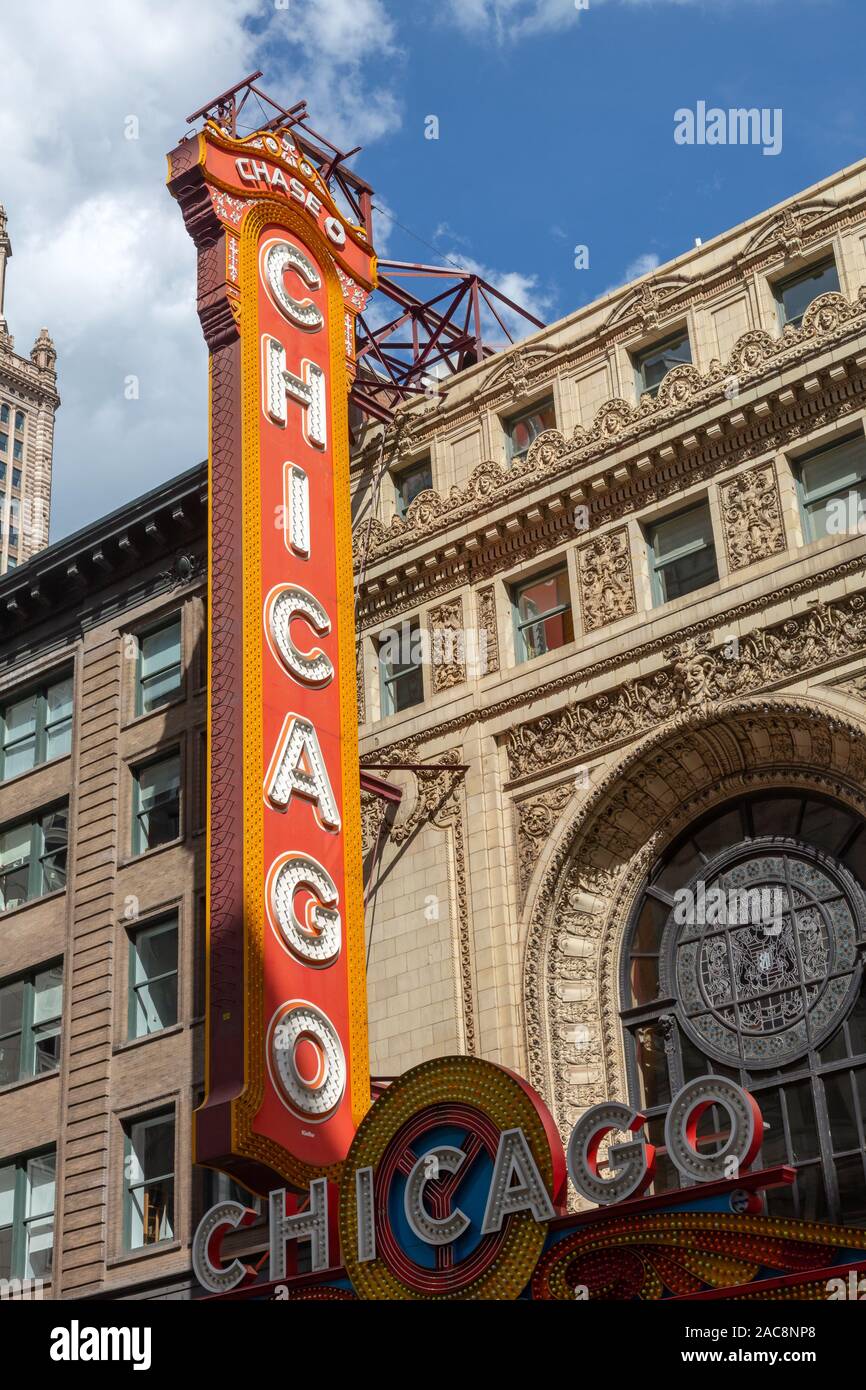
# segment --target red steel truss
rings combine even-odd
[[[387,423],[403,400],[444,390],[444,380],[494,354],[503,341],[513,342],[516,322],[536,329],[546,325],[475,273],[449,265],[437,266],[380,259],[378,292],[357,322],[358,370],[351,396],[352,403],[363,415]],[[361,147],[343,152],[308,124],[306,101],[286,108],[256,85],[263,72],[257,70],[189,116],[187,123],[210,118],[234,138],[245,133],[240,121],[251,130],[290,130],[292,138],[313,163],[336,200],[373,243],[373,188],[345,164]],[[410,290],[405,281],[433,281],[430,294]],[[383,299],[389,301],[398,311],[382,324]]]
[[[509,343],[515,341],[506,321],[509,314],[538,329],[545,325],[478,275],[455,267],[380,260],[378,290],[398,307],[399,312],[381,327],[370,323],[370,314],[358,316],[358,369],[351,400],[370,417],[387,422],[398,404],[412,396],[433,394],[441,389],[443,380],[492,355],[497,350],[484,335],[499,329]],[[423,299],[410,291],[402,282],[411,279],[435,281],[435,289]]]

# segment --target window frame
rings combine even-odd
[[[638,400],[645,394],[655,398],[667,375],[677,366],[694,364],[694,359],[688,323],[685,323],[681,329],[673,331],[631,352],[631,360],[635,375],[636,392]],[[647,360],[651,357],[660,353],[665,349],[684,341],[688,344],[689,352],[688,363],[676,363],[668,369],[656,384],[652,386],[646,384],[645,371]]]
[[[538,438],[549,429],[554,429],[558,427],[558,419],[555,396],[551,394],[541,398],[517,412],[501,418],[506,447],[506,461],[509,468],[515,461],[525,457]],[[538,413],[548,406],[553,414],[553,423],[545,427],[528,446],[525,450],[516,452],[513,445],[512,434],[513,429],[524,420]]]
[[[419,489],[415,496],[427,490],[431,490],[433,486],[432,456],[427,454],[391,474],[395,492],[395,512],[402,520],[406,516],[409,506],[415,500],[414,496],[409,502],[404,502],[402,492],[402,486],[410,475],[425,469],[429,479],[424,488]]]
[[[797,329],[801,326],[803,317],[811,305],[822,293],[841,292],[841,281],[838,263],[833,249],[829,248],[826,255],[804,267],[772,281],[771,287],[777,311],[777,322],[781,332],[788,323]],[[835,272],[837,284],[836,291],[826,290],[819,291],[807,304],[800,315],[795,318],[787,318],[783,297],[785,291],[815,276],[816,272],[832,267]]]
[[[124,1144],[123,1149],[123,1193],[122,1236],[124,1252],[131,1253],[161,1249],[177,1240],[177,1116],[175,1106],[128,1117],[123,1123]],[[171,1181],[171,1234],[153,1242],[143,1241],[137,1245],[132,1245],[133,1190],[145,1188],[153,1183]],[[154,1177],[133,1181],[131,1176],[133,1158],[144,1172],[134,1148],[134,1131],[147,1129],[165,1123],[171,1124],[172,1144],[172,1169],[170,1173],[162,1173]]]
[[[38,685],[25,687],[22,691],[10,691],[0,704],[0,784],[25,775],[48,763],[71,756],[74,727],[75,699],[73,668],[55,678],[41,681]],[[7,752],[6,720],[9,707],[35,696],[37,702],[34,759],[32,766],[6,776],[5,768]],[[70,712],[68,716],[69,726],[70,747],[68,751],[48,756],[48,733],[53,732],[49,718],[48,698],[49,692],[68,681],[72,687]]]
[[[529,576],[512,580],[509,586],[509,596],[511,600],[516,663],[521,664],[564,649],[575,641],[571,582],[567,560],[562,563]],[[568,597],[567,603],[556,605],[545,612],[524,620],[519,618],[519,601],[521,592],[527,588],[560,575],[564,576]],[[572,638],[559,647],[549,648],[546,652],[530,653],[527,649],[523,629],[537,625],[566,612],[572,616]]]
[[[376,641],[379,676],[380,709],[381,717],[385,718],[402,713],[423,704],[426,697],[423,660],[392,671],[382,652],[382,641],[384,634],[396,630],[391,627],[386,627],[377,636]],[[395,705],[392,695],[392,688],[403,678],[419,672],[421,691],[419,698],[404,705]],[[409,630],[409,644],[410,652],[414,649],[417,633],[419,647],[421,630],[420,618],[406,620]]]
[[[178,610],[170,619],[163,618],[135,633],[136,649],[135,693],[135,717],[143,717],[156,712],[183,698],[183,692],[185,672],[183,618],[182,610]],[[144,645],[148,638],[156,636],[174,626],[178,628],[178,661],[167,663],[166,670],[177,664],[178,670],[178,682],[165,699],[149,708],[145,708],[143,683]],[[154,674],[163,675],[163,667]],[[152,680],[154,672],[147,678]]]
[[[0,992],[17,984],[24,984],[20,1027],[5,1033],[0,1033],[0,1048],[9,1037],[21,1036],[17,1079],[0,1082],[0,1091],[35,1080],[39,1080],[58,1073],[62,1062],[62,1028],[64,980],[62,957],[44,963],[25,972],[0,979]],[[36,980],[38,976],[59,966],[61,971],[60,991],[61,995],[59,1013],[37,1023],[35,1018],[36,990]],[[56,1034],[60,1039],[56,1066],[42,1072],[35,1071],[37,1031],[57,1022]]]
[[[183,822],[183,762],[181,745],[177,744],[172,749],[154,754],[132,765],[130,769],[132,780],[131,851],[133,859],[167,846],[182,842],[184,829]],[[177,814],[178,826],[177,835],[153,845],[144,842],[141,818],[146,812],[142,806],[140,776],[149,769],[176,759],[178,771],[177,792]]]
[[[155,1036],[177,1025],[180,1020],[180,913],[176,911],[145,921],[129,932],[127,984],[127,1041],[132,1042]],[[135,1022],[140,1007],[146,1021],[148,1013],[139,1002],[138,990],[172,977],[176,980],[175,1015],[173,1020],[156,1028],[140,1032],[135,1032]],[[145,936],[164,934],[173,930],[175,937],[175,965],[173,970],[136,980],[136,967],[139,962],[138,949],[139,940]]]
[[[12,1220],[9,1227],[2,1227],[12,1231],[10,1254],[10,1279],[40,1278],[45,1283],[51,1282],[53,1274],[57,1203],[57,1149],[55,1145],[19,1154],[0,1161],[0,1170],[13,1167],[14,1171]],[[49,1213],[42,1213],[37,1216],[26,1214],[30,1194],[28,1170],[30,1163],[52,1155],[54,1162],[54,1201],[50,1215],[52,1223],[51,1262],[46,1276],[29,1275],[25,1273],[25,1259],[28,1247],[27,1228],[33,1221],[45,1220]]]
[[[647,551],[651,590],[654,608],[686,598],[720,580],[712,514],[708,497],[674,512],[644,521],[643,528]],[[654,533],[663,525],[697,511],[705,511],[711,539],[710,545],[694,545],[660,563],[656,559],[654,544]],[[668,598],[662,585],[661,574],[666,566],[691,554],[696,554],[704,549],[711,549],[716,567],[716,578],[685,593]]]
[[[30,826],[30,838],[28,854],[27,865],[27,897],[13,908],[0,907],[0,917],[25,907],[53,894],[66,891],[68,876],[69,828],[69,801],[61,800],[33,815],[4,824],[0,828],[0,837],[21,826]],[[64,869],[64,882],[62,887],[45,889],[45,862],[60,851],[46,849],[45,822],[60,810],[66,810],[66,836],[65,851],[68,859]],[[2,886],[6,875],[21,864],[4,869],[0,868],[0,892],[5,897]]]
[[[827,538],[827,534],[820,536],[815,536],[810,507],[817,503],[825,502],[863,488],[866,495],[866,435],[861,431],[846,434],[832,439],[815,448],[796,455],[790,460],[795,478],[799,508],[805,543],[810,545]],[[803,466],[822,456],[846,445],[856,443],[862,447],[864,456],[864,470],[861,478],[848,485],[845,491],[829,486],[808,495],[803,478]]]

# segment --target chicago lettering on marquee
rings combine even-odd
[[[375,283],[375,259],[362,229],[347,222],[315,167],[285,130],[235,139],[212,121],[169,154],[169,183],[198,251],[198,311],[210,352],[208,827],[206,1097],[195,1118],[195,1161],[224,1169],[259,1191],[335,1177],[370,1101],[365,997],[347,400],[354,366],[354,323]]]
[[[422,1063],[393,1081],[373,1104],[355,1136],[344,1167],[339,1193],[324,1178],[312,1182],[305,1203],[279,1189],[269,1197],[269,1282],[285,1281],[299,1242],[308,1245],[312,1275],[338,1272],[358,1297],[369,1299],[513,1299],[519,1297],[544,1266],[551,1240],[572,1239],[572,1219],[566,1215],[566,1173],[577,1195],[598,1208],[645,1206],[638,1199],[655,1177],[655,1151],[641,1133],[647,1117],[622,1103],[606,1101],[589,1108],[576,1122],[565,1151],[551,1115],[538,1094],[520,1077],[488,1061],[460,1055]],[[763,1119],[752,1094],[727,1078],[706,1075],[686,1083],[672,1099],[664,1124],[667,1156],[685,1183],[726,1188],[730,1213],[760,1229],[760,1175],[747,1176],[763,1140]],[[258,1272],[238,1259],[223,1263],[222,1238],[257,1219],[253,1211],[230,1201],[217,1204],[202,1219],[193,1242],[193,1265],[200,1284],[211,1294],[225,1294],[255,1284]],[[698,1123],[709,1110],[725,1113],[728,1134],[711,1148],[699,1142]],[[617,1132],[635,1136],[625,1143],[610,1143],[601,1173],[600,1146]]]

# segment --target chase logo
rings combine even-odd
[[[50,1358],[58,1362],[92,1361],[97,1362],[131,1362],[135,1371],[149,1370],[151,1364],[151,1346],[152,1330],[147,1327],[103,1327],[81,1326],[78,1320],[73,1320],[69,1327],[55,1327],[51,1333]]]

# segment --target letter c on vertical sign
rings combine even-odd
[[[334,667],[329,657],[318,646],[305,653],[298,647],[292,636],[292,623],[297,619],[303,619],[318,636],[327,636],[331,630],[331,620],[326,610],[316,597],[298,585],[283,583],[272,588],[265,602],[265,630],[271,650],[291,676],[305,686],[320,687],[328,684],[334,678]]]
[[[261,252],[262,281],[272,302],[286,320],[294,326],[308,332],[316,332],[324,328],[324,318],[317,306],[308,298],[297,300],[286,289],[284,279],[287,270],[293,270],[310,289],[320,289],[321,278],[312,262],[300,248],[286,240],[280,238],[265,242]]]

